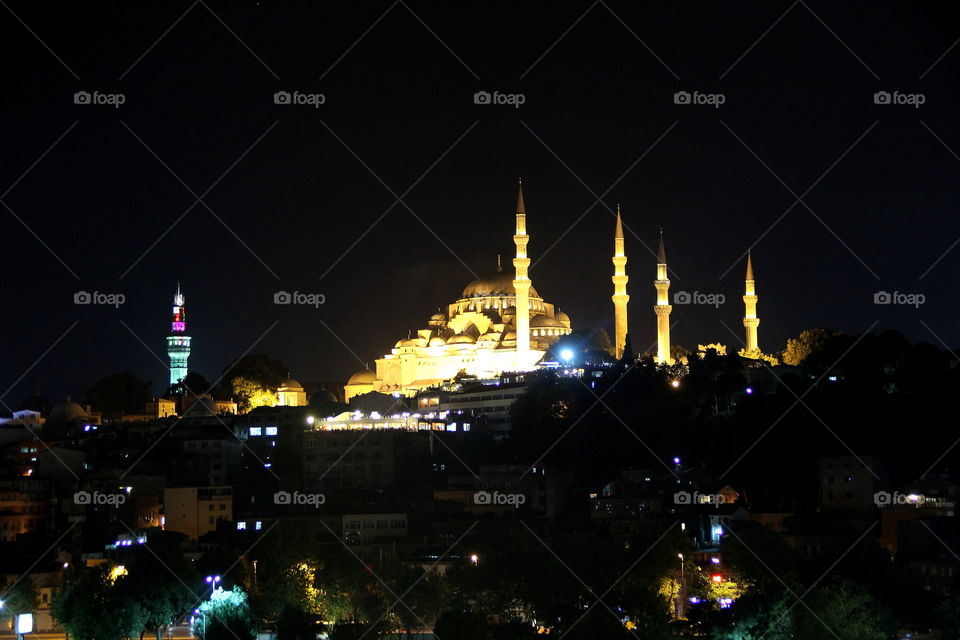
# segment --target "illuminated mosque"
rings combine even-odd
[[[430,317],[425,327],[398,341],[390,352],[377,359],[375,372],[367,368],[354,373],[344,387],[346,400],[371,391],[408,396],[454,378],[461,372],[483,379],[509,372],[526,372],[537,368],[550,345],[573,331],[570,318],[553,304],[546,301],[533,286],[529,274],[530,260],[527,253],[526,211],[522,185],[518,187],[514,241],[516,249],[512,272],[502,270],[499,258],[496,270],[470,282],[456,301],[448,305],[445,313],[439,311]],[[627,281],[623,229],[618,205],[614,241],[613,266],[614,339],[615,357],[620,358],[624,352],[627,334]],[[663,235],[661,230],[655,282],[658,343],[654,361],[663,364],[675,364],[670,354],[669,285]],[[757,298],[751,260],[748,254],[745,296],[746,349],[740,352],[741,356],[755,359],[763,356],[757,345]]]

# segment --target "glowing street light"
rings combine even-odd
[[[568,348],[565,348],[561,350],[560,354],[563,359],[569,363],[573,359],[574,353],[572,349]]]
[[[476,554],[471,554],[470,556],[470,560],[473,565],[477,565],[479,560],[479,556]]]
[[[675,379],[670,382],[671,387],[675,389],[680,387],[680,381],[676,379]]]

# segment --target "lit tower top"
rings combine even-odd
[[[757,358],[760,353],[758,343],[758,326],[760,321],[757,315],[757,305],[758,299],[755,288],[755,279],[750,252],[748,250],[745,280],[745,293],[743,300],[745,307],[745,315],[743,321],[746,335],[744,356],[750,358]]]
[[[531,286],[531,282],[528,276],[528,268],[531,260],[527,257],[527,245],[529,238],[526,231],[526,217],[521,178],[519,183],[516,207],[516,229],[514,237],[514,241],[516,248],[516,256],[513,261],[515,269],[515,278],[513,282],[516,295],[516,313],[515,318],[516,340],[516,348],[518,356],[518,362],[530,350],[530,333],[529,328],[530,316],[529,293]]]
[[[176,293],[173,300],[171,330],[171,335],[167,339],[167,349],[170,362],[170,384],[175,385],[187,375],[187,365],[190,352],[191,338],[186,335],[185,306],[185,300],[178,283]]]
[[[627,311],[627,304],[629,300],[626,290],[626,286],[629,279],[625,272],[625,267],[627,260],[624,250],[624,241],[620,209],[618,204],[615,232],[615,242],[614,255],[612,259],[615,270],[612,279],[614,287],[614,293],[612,299],[615,309],[615,354],[618,359],[622,357],[625,345],[628,328]]]
[[[660,231],[657,270],[657,278],[654,283],[657,293],[657,301],[654,308],[657,318],[657,363],[674,364],[670,354],[670,323],[669,318],[672,308],[669,302],[669,282],[662,228]]]

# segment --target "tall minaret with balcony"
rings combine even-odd
[[[755,288],[755,279],[750,252],[748,250],[745,281],[745,294],[742,299],[745,305],[745,315],[743,321],[746,335],[743,356],[749,358],[757,358],[760,354],[758,343],[758,326],[760,321],[757,315],[757,305],[758,299]]]
[[[516,229],[514,237],[514,241],[516,248],[516,257],[512,260],[515,268],[515,278],[513,282],[516,296],[516,312],[515,319],[517,363],[525,362],[530,349],[530,336],[529,323],[530,319],[529,296],[531,282],[528,276],[528,270],[530,261],[527,255],[527,245],[529,238],[526,231],[526,216],[521,180],[518,186],[518,191],[516,209]]]
[[[175,385],[187,375],[187,365],[190,352],[191,338],[186,335],[185,308],[185,300],[178,283],[176,293],[173,300],[171,334],[167,339],[167,348],[170,361],[170,385]]]
[[[663,364],[673,364],[673,360],[670,354],[670,323],[669,318],[672,308],[669,302],[669,283],[662,229],[660,230],[657,271],[657,278],[654,283],[657,293],[657,302],[654,308],[657,318],[657,351],[656,362]]]
[[[623,354],[628,330],[627,306],[629,299],[626,290],[626,286],[629,279],[625,272],[625,267],[627,260],[624,250],[624,241],[620,209],[618,204],[614,243],[614,255],[612,259],[615,268],[612,280],[614,287],[614,293],[612,297],[615,313],[615,355],[618,360]]]

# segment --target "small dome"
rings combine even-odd
[[[562,311],[558,311],[555,316],[557,320],[563,323],[569,323],[570,319],[568,315]]]
[[[314,406],[332,403],[338,402],[336,398],[331,392],[324,389],[319,389],[310,399],[310,405]]]
[[[431,338],[429,342],[429,346],[434,347],[445,346],[446,342],[442,337],[436,336]]]
[[[431,316],[428,322],[429,325],[434,326],[439,326],[443,324],[446,320],[445,316],[440,313],[436,313]]]
[[[278,388],[278,392],[290,392],[303,391],[303,386],[296,380],[291,378],[287,378]]]
[[[47,419],[48,422],[58,424],[64,424],[77,421],[87,420],[89,416],[84,408],[71,400],[69,395],[64,400],[56,404],[52,407]]]
[[[347,384],[351,385],[366,384],[373,384],[376,379],[376,375],[368,369],[364,369],[356,372],[349,379]]]
[[[472,344],[476,342],[476,338],[470,334],[462,333],[456,335],[449,339],[448,344]]]
[[[420,346],[418,340],[413,338],[409,338],[407,339],[403,339],[397,342],[395,346],[398,348],[407,347],[413,347]]]

